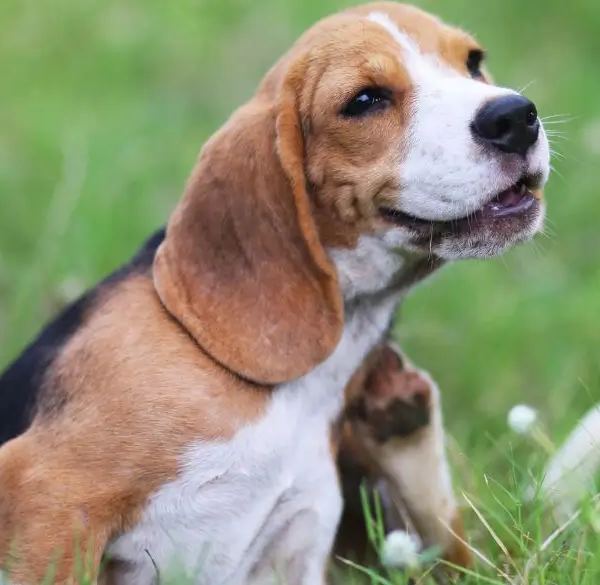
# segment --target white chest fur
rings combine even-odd
[[[223,443],[201,442],[191,445],[183,460],[179,477],[155,493],[138,525],[114,542],[108,553],[129,562],[119,582],[137,585],[147,585],[157,581],[157,572],[184,571],[190,582],[199,585],[235,585],[276,583],[273,578],[283,576],[287,585],[320,585],[340,515],[342,505],[335,466],[330,450],[330,427],[343,408],[343,391],[350,377],[369,351],[383,336],[398,300],[398,294],[355,302],[348,309],[345,329],[340,343],[334,353],[310,374],[276,389],[270,406],[261,420],[240,430],[232,440]]]

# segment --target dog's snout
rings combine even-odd
[[[540,124],[535,105],[528,99],[520,95],[509,95],[500,97],[488,102],[478,111],[472,124],[472,131],[474,135],[504,152],[525,155],[529,149],[537,140],[539,134]]]

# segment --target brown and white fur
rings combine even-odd
[[[5,419],[23,420],[0,450],[0,558],[15,585],[37,583],[54,560],[54,582],[72,582],[80,563],[95,580],[103,555],[110,560],[101,578],[113,584],[149,585],[172,569],[186,573],[197,585],[269,584],[281,576],[287,585],[322,585],[343,506],[336,465],[336,428],[347,404],[346,386],[374,349],[384,341],[395,309],[413,286],[449,259],[493,256],[536,234],[545,213],[540,190],[548,177],[548,145],[542,125],[530,147],[516,155],[483,142],[473,132],[473,120],[492,100],[517,93],[492,84],[477,64],[482,50],[473,38],[412,7],[391,3],[378,3],[344,11],[312,26],[267,74],[253,98],[236,112],[202,149],[182,199],[170,219],[165,236],[126,269],[104,283],[76,306],[77,326],[51,325],[1,379]],[[414,507],[423,497],[422,530],[440,536],[436,514],[456,516],[453,502],[438,502],[434,484],[418,479],[429,471],[421,465],[420,447],[374,445],[353,425],[355,440]],[[528,206],[517,213],[499,213],[495,199],[526,184]],[[32,402],[21,413],[14,410],[22,384],[32,392]],[[444,466],[430,470],[449,492]],[[363,113],[365,87],[378,90]],[[49,346],[46,339],[59,329],[61,343]],[[441,456],[439,436],[426,449]]]
[[[455,499],[445,449],[445,438],[439,389],[428,373],[415,367],[394,343],[386,343],[377,347],[354,375],[346,391],[347,401],[346,414],[338,458],[344,498],[344,510],[336,541],[336,556],[366,565],[376,563],[376,543],[370,542],[365,531],[362,487],[376,493],[382,512],[386,532],[397,529],[410,531],[426,546],[440,546],[450,564],[465,567],[470,565],[470,551],[464,540],[464,530]]]

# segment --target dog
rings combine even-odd
[[[542,191],[549,174],[549,144],[533,103],[519,93],[493,84],[483,67],[484,51],[472,37],[415,8],[394,3],[375,3],[343,11],[312,26],[265,76],[254,95],[204,145],[180,201],[163,231],[153,236],[132,260],[60,314],[6,371],[0,381],[2,436],[0,455],[0,560],[11,582],[22,585],[40,582],[51,566],[50,582],[67,583],[79,576],[115,584],[147,585],[176,569],[201,585],[268,583],[280,578],[289,585],[322,585],[343,507],[336,462],[344,407],[356,402],[346,393],[354,375],[385,340],[396,308],[412,288],[450,260],[491,257],[533,237],[541,229],[545,212]],[[374,444],[361,434],[359,407],[349,427],[361,450],[385,474],[397,473],[398,460],[407,486],[419,466],[413,458],[394,459],[384,443]]]

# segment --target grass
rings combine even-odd
[[[149,232],[163,223],[180,194],[200,145],[251,92],[263,73],[297,35],[319,17],[346,5],[342,0],[218,0],[163,2],[156,0],[2,0],[0,10],[0,365],[8,362],[60,305],[126,259]],[[547,236],[493,261],[453,264],[405,303],[398,338],[417,363],[430,370],[442,387],[457,485],[468,494],[473,505],[466,510],[471,540],[496,569],[481,561],[467,583],[501,583],[522,569],[551,529],[542,510],[523,504],[519,493],[526,479],[541,468],[545,456],[537,446],[513,440],[505,426],[506,412],[515,402],[528,402],[540,409],[553,440],[559,441],[596,398],[600,387],[600,305],[598,159],[600,152],[600,80],[597,57],[600,4],[589,0],[544,0],[480,2],[469,0],[422,0],[421,5],[474,32],[489,50],[491,68],[500,84],[527,88],[543,116],[566,115],[568,122],[554,125],[555,172],[548,189],[549,217]],[[599,539],[588,521],[565,531],[567,546],[549,552],[535,563],[537,584],[597,584],[600,573]]]

